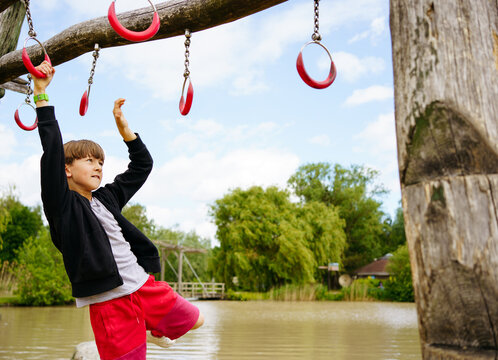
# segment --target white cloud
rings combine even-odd
[[[243,124],[239,124],[232,127],[224,125],[211,119],[206,119],[191,123],[183,118],[172,124],[170,121],[167,125],[171,127],[171,131],[176,128],[178,134],[168,146],[169,150],[181,153],[201,151],[219,151],[228,149],[235,145],[239,146],[241,142],[255,140],[259,142],[264,142],[266,136],[275,134],[281,130],[277,123],[269,121],[250,126]]]
[[[11,186],[15,186],[16,194],[19,195],[20,201],[30,206],[36,205],[41,203],[40,192],[40,160],[41,154],[36,154],[25,158],[22,162],[14,163],[4,163],[0,164],[2,170],[0,173],[0,187],[1,191],[7,191]]]
[[[350,38],[349,43],[353,43],[369,37],[374,44],[378,38],[385,33],[387,29],[386,22],[386,18],[384,16],[373,19],[368,30],[356,35],[351,39]]]
[[[368,167],[379,170],[380,174],[379,181],[389,190],[391,195],[384,203],[384,209],[392,214],[398,206],[397,201],[401,198],[397,158],[394,113],[380,114],[377,119],[369,124],[365,129],[353,138],[358,141],[358,146],[355,147],[355,151],[361,153],[368,154],[370,161],[365,162]]]
[[[6,158],[7,157],[13,153],[13,148],[17,145],[17,141],[15,137],[14,132],[9,128],[2,124],[0,124],[0,137],[2,140],[0,143],[0,157]]]
[[[336,66],[338,74],[337,77],[342,77],[349,82],[354,82],[366,75],[371,73],[375,74],[383,71],[385,67],[384,59],[376,57],[368,57],[360,58],[350,53],[342,52],[332,53],[334,62]]]
[[[353,137],[361,141],[360,147],[365,152],[376,154],[386,153],[390,156],[396,153],[396,141],[395,130],[394,113],[392,113],[379,115],[378,119],[370,124],[360,133]]]
[[[278,16],[247,17],[234,22],[192,34],[190,50],[190,67],[192,83],[195,91],[207,87],[217,87],[229,83],[229,93],[237,95],[245,95],[268,91],[271,87],[264,70],[267,65],[275,63],[290,46],[296,46],[310,38],[313,21],[313,8],[307,1],[294,4],[282,4]],[[182,35],[174,38],[122,47],[107,49],[101,61],[106,69],[110,69],[118,63],[123,74],[142,88],[150,89],[155,97],[159,99],[174,100],[179,99],[183,81],[184,61],[184,39]],[[348,1],[336,1],[329,4],[325,2],[321,8],[320,32],[325,35],[337,28],[359,22],[372,22],[382,14],[384,4],[378,0],[358,0],[359,4],[352,7]],[[368,57],[360,60],[352,55],[345,59],[344,53],[337,53],[334,59],[341,69],[341,75],[349,81],[354,81],[367,72],[383,70],[384,64],[380,59]],[[70,3],[78,11],[84,12],[95,3],[98,8],[104,8],[102,4],[94,0],[83,7]],[[351,56],[355,62],[351,64]],[[132,6],[137,7],[134,1]]]
[[[137,196],[137,201],[146,204],[149,212],[159,225],[169,227],[177,224],[186,231],[194,229],[201,235],[213,237],[215,230],[208,216],[208,206],[236,187],[247,188],[254,185],[261,186],[277,185],[283,187],[288,179],[299,165],[299,158],[294,154],[277,149],[267,148],[263,149],[237,149],[223,155],[218,155],[213,152],[200,152],[190,156],[179,156],[161,165],[156,166],[143,188]]]
[[[355,90],[351,96],[346,99],[345,105],[352,106],[363,104],[369,102],[376,101],[380,101],[393,98],[393,87],[375,85],[364,89]]]
[[[308,139],[308,142],[315,145],[326,146],[330,145],[330,139],[328,135],[318,135]]]

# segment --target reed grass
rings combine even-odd
[[[10,263],[7,261],[2,262],[4,263],[0,263],[0,296],[4,297],[8,297],[12,296],[17,288],[18,283],[15,275],[15,271],[16,263]]]
[[[355,280],[350,286],[342,289],[341,291],[344,295],[343,300],[348,301],[371,301],[375,300],[370,294],[370,290],[371,286],[368,281]]]
[[[320,285],[316,284],[304,284],[298,285],[292,284],[288,284],[277,288],[271,289],[268,293],[268,299],[272,300],[283,301],[312,301],[317,300],[317,295],[320,290]]]

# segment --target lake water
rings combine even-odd
[[[415,304],[363,302],[277,302],[261,301],[241,302],[219,301],[195,301],[206,317],[204,326],[180,338],[174,346],[165,350],[154,345],[148,345],[147,359],[235,359],[265,359],[356,360],[421,359]],[[31,359],[70,360],[77,343],[93,340],[92,332],[87,308],[79,309],[72,307],[29,308],[23,307],[0,307],[0,359],[13,359],[18,360]]]

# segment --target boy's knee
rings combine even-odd
[[[192,330],[196,329],[200,327],[204,324],[204,315],[200,312],[199,311],[199,316],[196,323],[195,324],[192,328]]]

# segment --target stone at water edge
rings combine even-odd
[[[96,346],[95,341],[87,341],[89,342],[84,342],[77,345],[75,351],[71,360],[100,360],[99,354]]]

